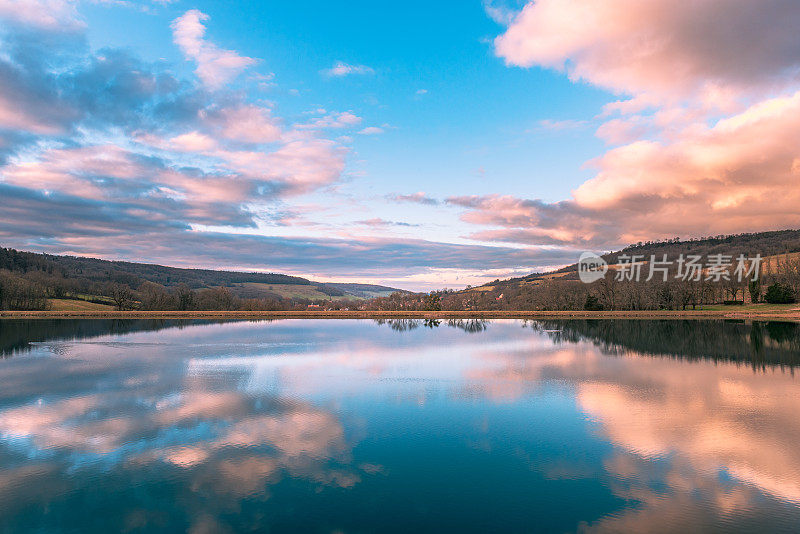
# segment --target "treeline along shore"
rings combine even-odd
[[[427,311],[333,310],[282,310],[272,311],[212,310],[162,311],[146,310],[61,311],[47,310],[0,310],[0,319],[47,319],[60,318],[83,319],[417,319],[426,320],[443,319],[653,319],[728,319],[737,321],[748,320],[771,320],[800,322],[800,309],[796,306],[775,306],[766,305],[753,307],[678,311],[674,310],[628,310],[606,311],[567,310],[557,311],[516,310]]]
[[[318,283],[302,278],[272,273],[251,273],[177,268],[155,265],[33,253],[0,247],[0,309],[8,313],[38,312],[44,316],[85,317],[120,314],[148,316],[213,316],[376,317],[392,313],[417,314],[444,313],[449,317],[462,312],[475,317],[478,312],[507,316],[539,317],[562,313],[578,317],[635,316],[640,313],[650,317],[677,315],[683,317],[720,316],[792,316],[800,295],[800,229],[685,240],[674,239],[636,244],[602,256],[609,266],[606,277],[587,284],[578,279],[578,265],[458,290],[448,289],[419,293],[366,284]],[[715,281],[705,270],[696,278],[681,277],[680,263],[672,263],[661,278],[644,277],[634,280],[618,276],[626,258],[642,258],[646,274],[648,258],[688,256],[709,258],[715,255],[728,258],[730,263]],[[759,272],[737,276],[735,257],[761,257]]]

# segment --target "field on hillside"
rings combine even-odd
[[[350,300],[356,300],[356,297],[350,296],[330,296],[320,291],[316,285],[267,284],[265,283],[249,283],[235,284],[232,288],[234,293],[243,298],[273,298],[276,296],[283,298],[303,299],[314,300],[341,300],[346,298]]]
[[[764,257],[762,261],[762,268],[766,270],[774,269],[780,262],[784,262],[787,260],[793,262],[797,261],[800,257],[800,253],[788,253],[777,255]]]
[[[67,299],[48,299],[51,311],[111,311],[115,309],[115,306],[111,305],[84,301],[85,300]]]
[[[401,290],[392,287],[370,284],[332,282],[334,283],[325,283],[326,287],[336,289],[357,297],[369,299],[371,298],[388,296]]]
[[[483,286],[479,286],[467,289],[465,291],[469,292],[470,291],[481,292],[485,292],[492,291],[496,288],[492,285],[485,285]]]

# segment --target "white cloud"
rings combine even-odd
[[[379,127],[366,127],[358,132],[359,134],[364,135],[378,135],[384,133],[383,129]]]
[[[321,71],[323,75],[330,77],[342,77],[355,74],[373,74],[374,70],[372,68],[362,65],[358,65],[348,64],[337,60],[332,67]]]
[[[362,119],[353,113],[348,111],[349,112],[334,112],[315,119],[310,123],[298,126],[301,129],[340,129],[353,127],[361,123]]]
[[[483,0],[483,6],[485,11],[490,18],[499,24],[507,25],[511,24],[518,12],[506,5],[499,4],[494,0]]]

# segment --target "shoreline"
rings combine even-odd
[[[0,319],[269,319],[712,319],[767,320],[800,322],[800,310],[795,309],[787,310],[739,310],[633,311],[367,311],[79,311],[0,311]]]

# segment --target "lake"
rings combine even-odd
[[[355,532],[797,531],[800,515],[800,326],[788,323],[613,320],[552,321],[292,320],[231,322],[120,320],[1,320],[0,325],[0,532]]]

